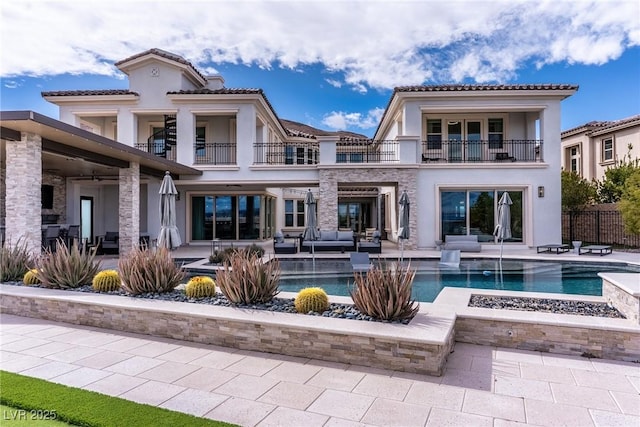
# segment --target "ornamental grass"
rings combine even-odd
[[[0,248],[0,282],[17,281],[22,280],[26,272],[28,272],[35,263],[33,258],[29,252],[27,243],[25,239],[20,238],[13,246],[9,240],[5,241]]]
[[[42,257],[37,260],[36,264],[38,272],[38,278],[44,287],[58,289],[65,289],[76,288],[84,285],[91,284],[93,278],[100,269],[100,263],[95,261],[95,250],[80,249],[77,244],[73,244],[70,249],[61,238],[57,243],[55,252],[48,247]]]

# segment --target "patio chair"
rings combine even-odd
[[[71,248],[74,243],[79,245],[80,234],[79,225],[70,225],[67,231],[65,240],[66,240],[67,247]]]
[[[381,236],[379,231],[375,230],[371,235],[371,241],[366,240],[358,242],[357,251],[361,252],[381,254]]]
[[[103,254],[119,254],[119,232],[106,232],[104,236],[99,237],[98,247],[99,252]]]
[[[286,242],[282,232],[276,232],[274,235],[274,254],[295,254],[298,250],[296,240],[295,238],[292,242]]]
[[[52,251],[55,252],[57,247],[57,240],[60,236],[60,226],[47,226],[44,234],[43,243],[43,247]]]
[[[370,262],[369,253],[365,252],[350,252],[350,259],[353,271],[356,272],[366,272],[370,270],[373,266]]]

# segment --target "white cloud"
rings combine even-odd
[[[324,80],[332,86],[336,88],[340,88],[342,87],[342,83],[340,81],[333,79],[326,79]]]
[[[21,83],[15,80],[5,80],[7,79],[3,80],[3,84],[5,87],[9,89],[13,89],[17,88],[21,86]]]
[[[357,113],[338,112],[334,111],[324,116],[322,120],[322,123],[332,129],[337,130],[344,130],[351,128],[370,129],[378,125],[385,109],[380,108],[376,108],[369,111],[365,114]]]
[[[0,75],[4,77],[91,73],[112,76],[118,74],[112,63],[155,46],[179,54],[205,69],[214,68],[216,62],[242,63],[268,69],[277,66],[298,70],[309,64],[321,64],[326,70],[341,76],[326,81],[334,86],[338,83],[364,93],[370,88],[385,88],[429,82],[450,82],[470,79],[480,82],[510,80],[527,61],[540,65],[561,62],[591,64],[602,64],[619,57],[626,48],[640,45],[640,3],[634,0],[606,1],[427,1],[334,1],[230,2],[113,0],[109,2],[49,0],[35,1],[4,1],[1,11],[0,37],[3,41],[0,55]]]

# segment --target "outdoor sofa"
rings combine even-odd
[[[283,232],[276,232],[274,235],[274,254],[293,254],[297,253],[298,249],[296,240],[286,241]]]
[[[311,252],[313,246],[313,251],[355,251],[357,247],[357,235],[352,231],[320,230],[318,240],[307,240],[301,237],[300,250],[302,252]]]
[[[478,235],[446,235],[444,244],[443,249],[448,250],[459,250],[463,252],[481,252],[481,245],[478,240]]]
[[[371,240],[359,241],[357,244],[358,252],[364,252],[368,253],[381,254],[381,236],[380,232],[376,230],[372,233]]]

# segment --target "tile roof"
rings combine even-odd
[[[474,85],[470,84],[466,85],[458,84],[447,84],[445,85],[428,85],[406,86],[402,86],[394,88],[394,92],[437,92],[446,91],[450,92],[455,91],[493,91],[516,90],[578,90],[578,85],[560,84],[496,84],[492,85],[488,84],[484,85]]]
[[[589,134],[600,133],[612,128],[626,125],[631,126],[640,124],[640,114],[626,118],[613,121],[592,121],[570,129],[561,132],[561,136],[564,137],[574,134],[584,132]]]
[[[49,96],[98,96],[121,95],[129,95],[140,96],[137,92],[130,91],[125,89],[103,89],[99,90],[80,90],[58,91],[46,91],[41,93],[42,97]]]
[[[368,140],[369,138],[364,135],[352,132],[344,131],[326,131],[308,125],[293,121],[284,119],[279,119],[285,129],[289,132],[290,136],[298,137],[302,137],[314,139],[319,136],[338,136],[340,140]]]
[[[144,56],[153,54],[182,64],[188,66],[195,73],[203,79],[206,80],[206,76],[205,76],[190,62],[181,56],[157,48],[153,48],[137,54],[136,54],[124,59],[117,62],[114,65],[119,68],[120,65],[130,61]]]
[[[170,91],[166,93],[170,95],[173,94],[187,94],[191,95],[196,94],[260,94],[264,95],[263,90],[258,88],[222,88],[218,89],[200,88],[201,89],[188,90]]]

